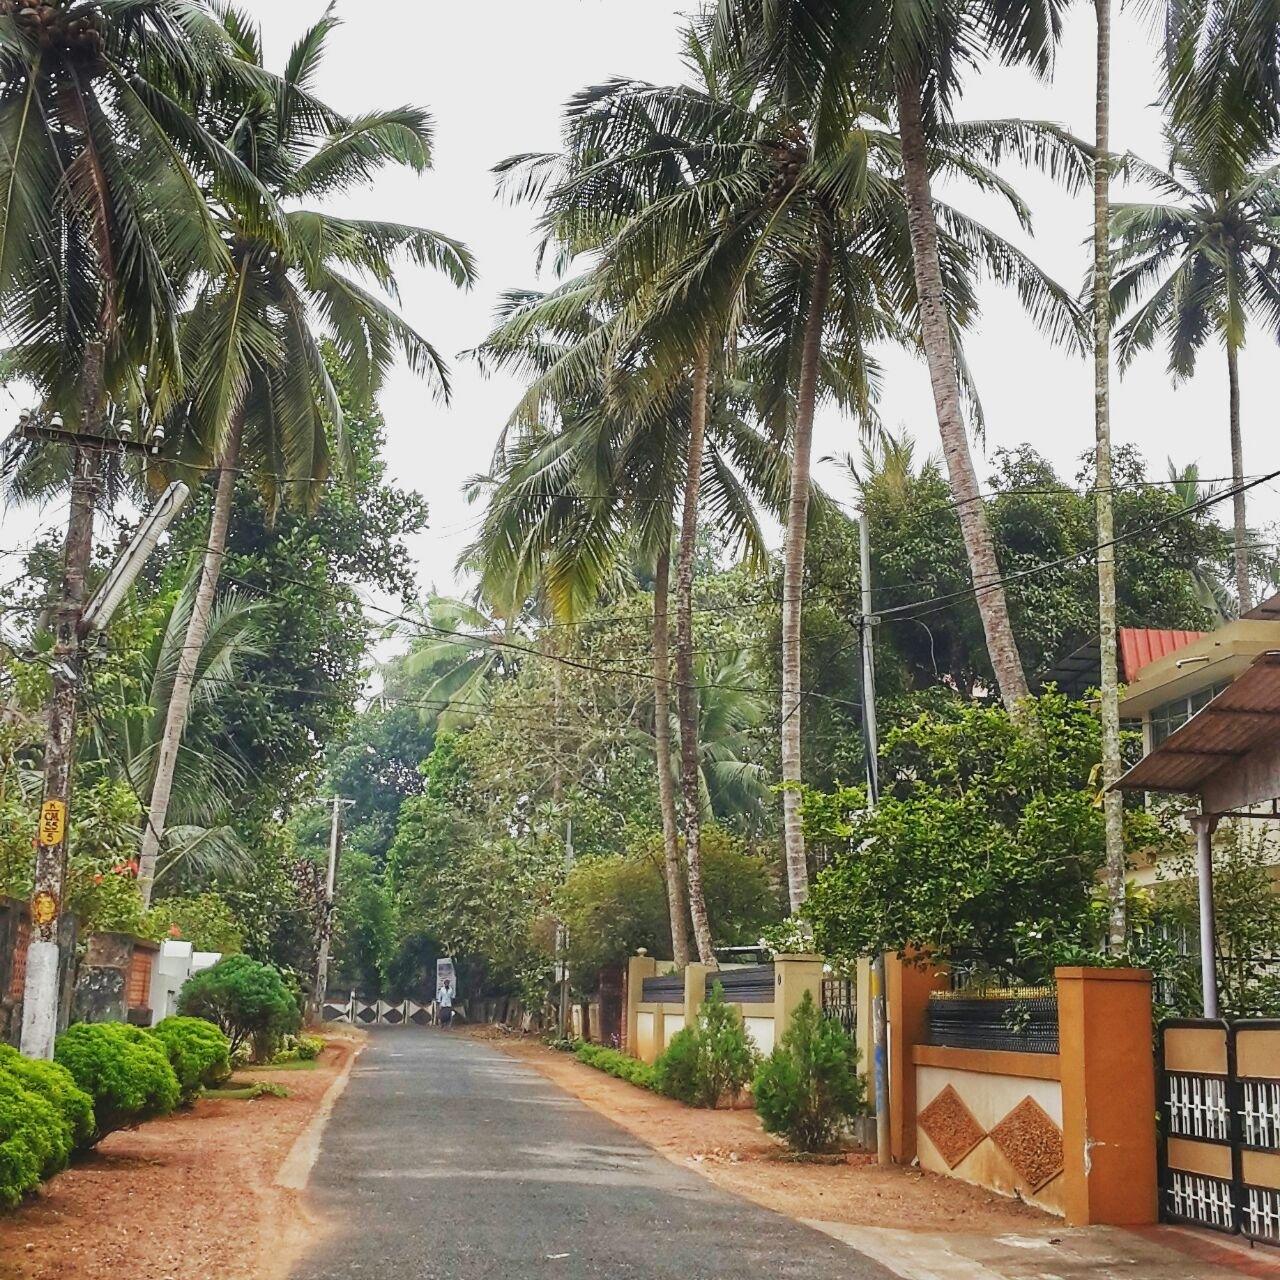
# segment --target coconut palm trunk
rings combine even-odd
[[[802,813],[802,638],[804,574],[811,486],[811,455],[824,322],[830,287],[832,252],[829,233],[820,225],[808,315],[806,319],[798,387],[785,538],[782,612],[782,656],[781,739],[785,853],[790,904],[793,914],[803,906],[808,896],[809,882]]]
[[[1101,679],[1102,779],[1109,911],[1108,942],[1113,952],[1124,948],[1127,934],[1126,902],[1127,876],[1123,827],[1123,797],[1113,788],[1122,773],[1119,703],[1113,465],[1110,414],[1111,307],[1109,110],[1111,14],[1110,0],[1095,0],[1097,25],[1096,134],[1094,165],[1094,245],[1093,322],[1095,379],[1096,483]]]
[[[905,193],[924,352],[929,370],[944,455],[964,541],[991,663],[1004,704],[1011,709],[1030,694],[1013,631],[993,538],[980,491],[962,413],[958,371],[945,300],[921,106],[921,86],[915,78],[904,77],[897,90]]]
[[[243,421],[238,414],[231,425],[221,464],[204,563],[172,689],[152,787],[148,817],[141,846],[138,883],[144,906],[149,906],[171,799],[178,757],[190,710],[200,656],[206,641],[225,554],[233,506],[237,460]]]
[[[664,847],[664,867],[674,959],[681,971],[688,965],[691,957],[685,875],[681,858],[675,788],[672,774],[669,629],[670,552],[665,546],[658,559],[655,574],[653,620],[655,750]]]
[[[700,963],[717,968],[702,878],[701,849],[702,800],[699,737],[699,714],[693,651],[693,590],[701,477],[710,394],[710,351],[705,346],[699,353],[694,367],[690,432],[677,569],[676,610],[676,661],[681,759],[681,777],[689,903],[695,941]]]
[[[1226,345],[1229,383],[1229,415],[1231,458],[1233,482],[1234,554],[1237,591],[1241,616],[1252,608],[1252,588],[1249,568],[1247,514],[1247,498],[1243,491],[1244,477],[1243,443],[1242,439],[1238,347],[1229,339]]]

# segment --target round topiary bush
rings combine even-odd
[[[54,1106],[42,1096],[24,1086],[16,1076],[6,1071],[0,1071],[0,1206],[13,1207],[38,1186],[42,1180],[64,1167],[71,1151],[68,1128]]]
[[[179,1012],[185,1016],[205,1019],[219,1027],[229,1040],[233,1059],[243,1045],[251,1043],[256,1060],[269,1059],[281,1038],[297,1031],[301,1024],[300,1007],[277,969],[242,955],[235,955],[194,976],[184,985],[179,998]]]
[[[166,1019],[150,1030],[151,1034],[163,1045],[178,1079],[184,1105],[195,1101],[202,1090],[222,1084],[231,1074],[230,1041],[216,1026],[204,1019],[178,1016]]]
[[[85,1149],[92,1141],[95,1130],[95,1119],[91,1097],[78,1087],[71,1073],[57,1063],[24,1058],[12,1046],[0,1044],[0,1073],[12,1076],[27,1090],[42,1097],[54,1107],[65,1129],[68,1152]]]
[[[74,1025],[58,1039],[54,1059],[69,1071],[78,1087],[92,1097],[96,1123],[91,1145],[95,1145],[108,1134],[170,1112],[178,1105],[181,1089],[164,1044],[146,1030],[118,1023]]]

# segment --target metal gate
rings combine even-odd
[[[1161,1210],[1165,1221],[1193,1224],[1280,1246],[1280,1020],[1173,1020],[1161,1027]]]
[[[823,979],[821,991],[823,1013],[838,1022],[849,1036],[856,1038],[857,1032],[857,984],[855,979],[829,977]]]
[[[345,1002],[328,997],[323,1006],[323,1021],[370,1027],[380,1027],[429,1026],[432,1021],[431,1006],[412,1001],[389,1002],[378,1000],[368,1000],[352,995]]]

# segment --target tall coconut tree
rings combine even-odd
[[[1221,343],[1227,372],[1228,396],[1227,416],[1232,464],[1236,594],[1240,613],[1253,607],[1241,413],[1239,356],[1251,321],[1280,333],[1280,292],[1273,265],[1280,257],[1280,171],[1265,154],[1243,155],[1238,147],[1202,149],[1190,135],[1172,135],[1168,168],[1151,165],[1131,156],[1125,160],[1125,173],[1152,188],[1157,198],[1149,202],[1116,204],[1112,214],[1112,230],[1116,267],[1111,301],[1117,315],[1128,315],[1117,334],[1119,366],[1125,369],[1140,351],[1161,344],[1168,350],[1168,370],[1176,383],[1192,376],[1200,356],[1211,339]]]
[[[929,372],[946,464],[955,497],[994,675],[1006,705],[1013,706],[1029,692],[1010,617],[993,538],[983,504],[964,419],[964,374],[956,339],[956,321],[946,297],[937,202],[932,190],[939,143],[953,130],[952,113],[964,70],[987,56],[1047,70],[1062,22],[1060,0],[1023,0],[1010,4],[856,4],[851,0],[792,0],[719,0],[718,27],[721,39],[770,85],[821,85],[825,76],[857,81],[867,97],[893,104],[901,145],[902,182],[913,263],[916,321]],[[1041,127],[1021,132],[1005,128],[1003,154],[1032,159],[1078,183],[1082,176],[1079,155],[1055,130]],[[834,101],[834,83],[822,103]]]
[[[867,348],[884,338],[911,341],[908,324],[918,310],[908,232],[909,212],[896,177],[903,150],[875,114],[858,110],[838,65],[782,93],[743,50],[725,89],[667,88],[623,82],[597,89],[582,110],[601,117],[591,136],[593,153],[610,155],[609,164],[655,165],[666,157],[689,177],[683,188],[656,199],[628,221],[610,251],[611,268],[657,282],[659,331],[680,357],[697,351],[702,333],[743,330],[764,392],[761,414],[788,451],[790,465],[783,584],[782,751],[787,868],[791,902],[797,910],[807,895],[808,874],[800,816],[802,683],[800,644],[813,422],[818,399],[827,394],[869,426],[876,373]],[[939,270],[949,323],[961,328],[976,311],[975,279],[984,268],[1015,285],[1034,314],[1058,335],[1071,334],[1077,317],[1071,298],[1006,241],[952,208],[940,205]],[[1009,199],[1025,220],[1025,206],[983,161],[1010,151],[1080,168],[1079,150],[1055,128],[997,120],[947,128],[931,160]],[[592,183],[585,188],[595,201],[609,199]]]
[[[245,221],[238,204],[226,203],[218,223],[231,268],[207,280],[186,317],[183,338],[189,366],[182,420],[191,453],[216,462],[217,482],[204,567],[171,700],[151,793],[151,809],[142,844],[139,881],[145,900],[165,829],[181,731],[189,710],[196,659],[209,623],[223,562],[237,479],[242,472],[256,478],[270,501],[307,502],[327,480],[335,456],[344,468],[343,412],[320,347],[326,337],[351,377],[351,393],[366,403],[398,353],[447,396],[447,371],[438,353],[395,311],[397,261],[438,268],[458,286],[469,286],[475,273],[470,256],[458,242],[428,229],[386,222],[345,219],[302,205],[367,183],[387,165],[421,172],[431,164],[431,127],[426,113],[413,107],[346,118],[320,102],[312,92],[329,38],[338,24],[331,10],[301,37],[278,78],[263,70],[260,33],[246,16],[229,8],[223,12],[226,32],[244,61],[258,73],[237,92],[225,81],[204,107],[209,125],[271,193],[280,212],[279,225],[264,229]],[[381,292],[369,290],[357,276],[369,279]]]
[[[766,443],[744,423],[723,394],[712,404],[700,445],[695,440],[702,428],[691,428],[695,399],[683,380],[665,381],[634,353],[625,371],[607,369],[603,378],[579,357],[611,323],[582,327],[573,307],[586,297],[579,282],[570,282],[558,296],[524,295],[483,349],[487,358],[511,365],[518,359],[535,380],[515,421],[519,434],[507,443],[481,541],[481,561],[504,577],[523,579],[529,590],[536,574],[559,605],[558,617],[571,620],[564,607],[584,608],[593,602],[620,561],[634,556],[654,574],[654,747],[664,831],[665,865],[676,959],[683,965],[689,956],[687,915],[691,914],[700,958],[713,963],[714,949],[697,865],[698,835],[706,800],[698,762],[691,785],[686,760],[690,744],[701,759],[698,732],[686,729],[690,695],[700,691],[695,671],[680,664],[673,683],[669,659],[670,549],[678,527],[680,548],[697,536],[686,523],[691,483],[715,515],[719,532],[740,543],[750,558],[763,562],[763,539],[750,496],[777,490]],[[686,697],[680,716],[681,788],[695,787],[698,798],[690,826],[690,804],[685,804],[685,854],[692,848],[687,909],[674,794],[671,729],[671,683]],[[692,647],[692,636],[677,630],[677,644]],[[520,426],[521,414],[536,408],[535,419]],[[602,384],[614,380],[612,397]]]
[[[57,998],[57,923],[62,894],[81,661],[80,620],[92,550],[102,451],[82,438],[104,434],[110,401],[134,403],[144,395],[139,370],[145,363],[158,383],[182,371],[177,324],[180,297],[195,271],[224,269],[228,255],[205,197],[210,186],[240,200],[256,222],[264,207],[251,174],[203,131],[185,106],[214,75],[232,74],[227,38],[201,7],[183,0],[77,0],[43,3],[0,2],[0,315],[8,372],[33,382],[42,401],[41,425],[68,421],[81,439],[72,456],[70,505],[60,597],[52,618],[56,651],[44,767],[46,800],[63,811],[62,838],[37,845],[35,880],[41,911],[29,958],[22,1047],[34,1056],[50,1056]]]

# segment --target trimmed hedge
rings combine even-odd
[[[581,1043],[574,1054],[580,1062],[640,1087],[656,1091],[654,1069],[648,1065],[613,1049],[589,1043]]]
[[[0,1072],[0,1206],[12,1207],[37,1188],[43,1179],[63,1167],[70,1154],[67,1127],[54,1106],[42,1096],[24,1087],[17,1077],[7,1072]]]
[[[65,1143],[68,1153],[84,1149],[91,1143],[95,1129],[95,1121],[92,1098],[78,1087],[70,1072],[56,1063],[25,1058],[14,1047],[0,1043],[0,1074],[15,1078],[24,1089],[43,1098],[53,1106],[65,1131]]]
[[[290,992],[278,970],[242,954],[229,957],[188,979],[179,996],[179,1011],[184,1016],[202,1018],[217,1025],[229,1039],[233,1058],[237,1058],[242,1047],[250,1045],[253,1059],[262,1063],[273,1056],[280,1042],[285,1036],[296,1033],[301,1025],[301,1012],[297,999]]]
[[[92,1097],[96,1124],[90,1145],[95,1145],[110,1133],[174,1111],[182,1091],[164,1044],[150,1032],[120,1023],[74,1025],[58,1039],[54,1059],[69,1071],[78,1087]]]
[[[231,1076],[230,1043],[226,1036],[210,1022],[197,1018],[169,1017],[150,1030],[152,1034],[164,1047],[178,1080],[183,1105],[193,1103],[203,1089],[217,1087]]]

